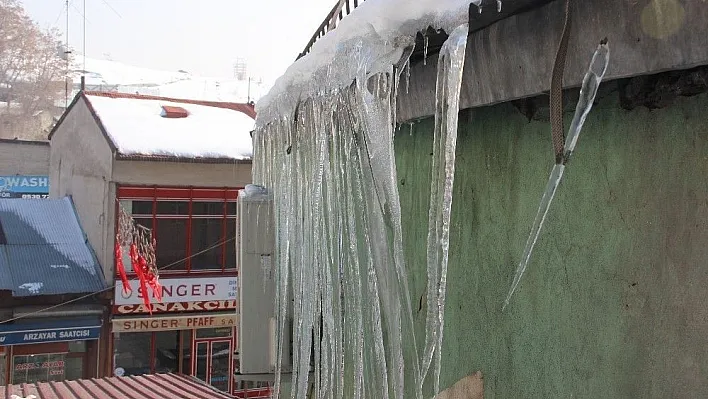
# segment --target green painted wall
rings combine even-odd
[[[651,111],[643,108],[628,112],[619,108],[616,93],[602,100],[591,112],[555,200],[525,276],[509,307],[503,314],[500,309],[518,263],[552,163],[552,151],[548,123],[528,120],[509,104],[462,112],[459,130],[441,386],[446,387],[474,371],[481,370],[485,378],[485,398],[708,398],[708,132],[706,95],[680,99],[669,108]],[[408,265],[412,270],[414,309],[425,289],[425,243],[427,231],[432,138],[432,118],[400,129],[395,140]],[[424,306],[416,315],[421,338],[426,311]]]

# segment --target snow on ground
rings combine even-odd
[[[239,111],[208,106],[164,101],[127,98],[113,98],[87,94],[87,97],[120,154],[127,155],[165,156],[197,158],[228,158],[236,160],[250,159],[252,155],[252,145],[250,133],[254,126],[254,119]],[[185,108],[190,114],[185,118],[165,118],[161,116],[163,105]]]
[[[316,92],[328,91],[347,86],[359,75],[363,73],[369,76],[376,73],[385,71],[400,60],[406,47],[413,45],[416,34],[430,26],[436,29],[444,29],[448,34],[456,27],[468,21],[469,4],[481,5],[481,0],[368,0],[339,22],[338,26],[313,45],[311,52],[290,66],[284,75],[277,80],[273,88],[257,103],[259,125],[267,123],[293,111],[298,102]]]
[[[161,71],[127,65],[122,63],[108,60],[103,60],[86,57],[85,61],[86,85],[95,85],[154,86],[165,84],[189,78],[189,73],[176,71],[175,72]],[[80,80],[81,72],[84,69],[84,58],[80,55],[74,59],[74,69]]]
[[[117,92],[199,100],[245,103],[249,101],[256,101],[266,93],[268,86],[258,79],[252,79],[249,86],[248,80],[240,80],[233,78],[218,78],[193,75],[185,71],[162,71],[128,65],[117,61],[103,60],[87,57],[84,70],[84,57],[79,54],[74,61],[72,78],[77,85],[84,73],[87,90],[100,91],[113,91]],[[75,85],[75,92],[80,88]]]

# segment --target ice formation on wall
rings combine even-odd
[[[294,64],[258,106],[257,128],[254,134],[254,183],[273,189],[275,205],[278,345],[275,391],[280,392],[284,341],[290,338],[289,323],[293,324],[292,398],[305,398],[310,391],[315,398],[423,398],[423,382],[431,376],[436,393],[439,388],[441,345],[443,336],[445,293],[460,86],[468,31],[466,23],[470,1],[450,0],[369,0],[342,21],[336,30],[317,43],[310,54]],[[404,247],[394,150],[395,102],[402,78],[406,80],[416,33],[430,26],[443,29],[451,34],[439,55],[436,101],[434,164],[432,174],[428,271],[429,284],[425,341],[415,335],[407,269],[403,254]]]

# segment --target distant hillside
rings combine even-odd
[[[234,102],[244,103],[250,100],[255,102],[266,94],[269,88],[261,81],[252,78],[249,91],[249,80],[238,80],[234,78],[212,78],[193,75],[185,71],[162,71],[133,66],[110,60],[103,60],[87,57],[85,61],[85,72],[83,56],[78,55],[75,60],[71,78],[74,83],[74,95],[80,88],[80,81],[82,74],[86,76],[86,89],[97,91],[110,91],[202,100]]]

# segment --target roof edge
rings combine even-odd
[[[63,123],[68,114],[73,108],[78,101],[81,96],[82,92],[79,92],[74,98],[67,108],[65,110],[59,120],[55,123],[47,137],[48,141],[50,141],[55,133],[58,129]]]
[[[0,143],[17,144],[30,145],[34,145],[49,146],[49,141],[45,140],[32,140],[18,139],[14,139],[0,138]]]
[[[96,267],[98,268],[99,275],[101,278],[103,289],[108,288],[108,284],[106,278],[103,267],[100,262],[98,258],[97,254],[90,242],[87,234],[83,227],[75,204],[71,195],[67,195],[61,198],[66,201],[71,208],[76,219],[76,221],[83,236],[85,244],[91,254]]]
[[[51,142],[52,137],[63,123],[65,119],[80,99],[83,99],[88,109],[99,128],[104,138],[108,144],[113,154],[116,154],[117,148],[115,144],[108,134],[106,129],[89,100],[86,96],[85,91],[81,90],[74,98],[71,103],[64,112],[58,122],[54,126],[48,136],[48,140]]]
[[[175,102],[178,103],[208,106],[219,108],[228,109],[241,112],[247,115],[253,119],[255,119],[256,115],[255,106],[251,103],[239,103],[231,102],[209,101],[178,98],[136,94],[113,92],[83,91],[85,95],[97,96],[111,98],[120,99],[118,98],[127,99],[152,100]]]
[[[172,156],[164,155],[139,155],[141,154],[131,155],[117,153],[115,158],[119,161],[136,161],[159,162],[195,163],[206,164],[252,164],[252,159],[239,159],[220,157],[213,158],[201,157]]]

